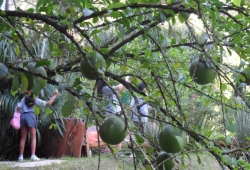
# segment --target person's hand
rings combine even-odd
[[[130,76],[126,76],[125,79],[125,81],[131,83],[131,81]]]
[[[58,91],[56,88],[53,94],[54,95],[56,95],[57,96],[59,92]]]

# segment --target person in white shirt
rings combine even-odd
[[[145,116],[148,116],[149,111],[151,108],[148,103],[143,100],[141,95],[136,98],[138,99],[138,103],[136,103],[134,98],[133,97],[130,104],[130,108],[132,111],[131,118],[134,124],[137,127],[138,131],[136,132],[144,133],[145,127],[148,120],[148,117]],[[146,85],[144,83],[140,83],[138,87],[139,90],[146,93]]]
[[[36,117],[34,111],[34,105],[41,106],[48,106],[52,105],[58,94],[58,90],[55,90],[52,98],[48,101],[44,101],[36,97],[35,97],[33,93],[28,91],[25,92],[25,96],[21,101],[17,108],[18,112],[19,110],[21,114],[20,121],[20,129],[21,133],[20,146],[20,154],[18,160],[19,161],[23,161],[23,156],[27,134],[28,130],[30,134],[31,146],[31,160],[36,161],[41,159],[35,155],[36,147],[36,130],[37,126]]]

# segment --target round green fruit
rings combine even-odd
[[[183,150],[186,144],[186,135],[185,131],[182,130],[178,128],[171,125],[166,125],[160,132],[158,137],[160,148],[164,151],[170,153],[175,153],[179,152]]]
[[[121,143],[125,138],[127,134],[125,127],[125,123],[123,119],[117,116],[113,115],[109,116],[108,116],[106,120],[104,122],[100,127],[99,131],[101,139],[106,143],[108,144],[115,145]]]
[[[189,70],[190,75],[194,81],[195,82],[200,85],[203,85],[208,84],[213,82],[217,75],[216,71],[214,69],[207,67],[206,63],[198,58],[191,63]]]
[[[164,152],[161,152],[156,158],[156,165],[159,167],[156,169],[161,170],[170,170],[174,167],[175,163],[173,156],[173,154]]]
[[[38,86],[36,85],[38,84],[34,84],[34,81],[35,77],[32,73],[36,74],[40,74],[45,77],[47,77],[47,73],[45,69],[43,68],[45,67],[39,66],[41,67],[33,68],[35,67],[35,63],[31,63],[33,62],[30,63],[26,66],[27,70],[31,72],[31,73],[25,73],[26,76],[28,80],[28,88],[29,90],[33,88],[34,85]],[[36,79],[39,86],[39,89],[43,89],[46,85],[47,84],[47,80],[37,76]]]
[[[84,77],[90,80],[96,80],[99,76],[103,76],[106,69],[106,64],[105,60],[102,55],[96,52],[90,52],[89,54],[88,52],[86,56],[94,68],[92,68],[84,58],[81,61],[81,72]]]

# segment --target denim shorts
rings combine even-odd
[[[20,125],[21,127],[25,127],[29,128],[27,127],[32,127],[36,128],[37,126],[36,117],[34,113],[35,112],[25,112],[21,114],[20,121]]]

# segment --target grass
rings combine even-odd
[[[76,158],[66,157],[60,159],[65,161],[59,164],[54,163],[49,165],[44,166],[32,167],[27,167],[23,168],[21,167],[17,168],[10,165],[4,164],[0,164],[0,169],[3,170],[12,170],[16,169],[21,170],[94,170],[98,169],[98,163],[99,159],[98,155],[95,155],[91,157]],[[194,154],[190,154],[190,161],[188,157],[184,157],[185,166],[183,167],[181,163],[172,170],[218,170],[222,169],[216,161],[211,155],[207,153],[202,153],[204,154],[199,154],[202,164],[198,164],[197,156]],[[100,170],[131,170],[135,169],[134,167],[132,158],[127,156],[122,156],[122,154],[119,154],[116,160],[112,154],[101,154],[100,159]],[[144,170],[146,169],[142,166],[137,166],[137,170]],[[23,163],[27,162],[29,161],[23,161],[25,162]]]

